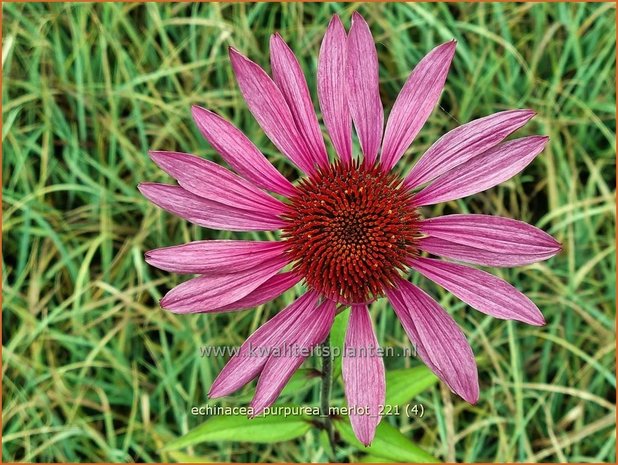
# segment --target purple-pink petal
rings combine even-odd
[[[335,15],[330,22],[322,42],[319,54],[317,75],[318,87],[318,96],[323,120],[327,129],[336,152],[341,160],[345,163],[350,163],[352,159],[352,121],[346,95],[346,87],[345,80],[341,77],[346,75],[347,47],[347,39],[345,30],[339,17]]]
[[[520,266],[547,259],[558,253],[562,246],[552,237],[540,229],[520,221],[495,216],[474,214],[456,214],[427,219],[420,223],[420,231],[429,236],[420,240],[419,247],[430,253],[453,259],[490,266]]]
[[[281,91],[261,67],[234,49],[230,47],[230,59],[239,87],[250,110],[266,134],[279,150],[284,154],[297,166],[307,174],[315,173],[315,161],[311,152],[297,128],[291,111]]]
[[[229,395],[242,387],[258,375],[262,370],[275,347],[279,347],[286,340],[293,325],[310,317],[312,311],[316,310],[318,295],[314,292],[308,292],[276,315],[256,330],[242,345],[237,353],[233,355],[213,383],[208,394],[208,398],[216,398]]]
[[[352,18],[352,23],[347,42],[347,87],[349,107],[364,156],[365,164],[371,165],[376,161],[382,137],[384,118],[382,104],[379,91],[379,67],[377,53],[371,32],[365,20],[360,14],[355,12]]]
[[[212,274],[200,276],[183,283],[168,292],[160,302],[161,307],[176,313],[198,313],[211,311],[233,303],[246,296],[275,275],[287,264],[287,258],[282,256],[257,264],[254,268],[230,274]]]
[[[507,254],[489,251],[484,249],[456,243],[435,237],[420,238],[418,244],[419,249],[441,257],[468,263],[486,266],[501,267],[511,267],[524,265],[548,259],[555,254],[555,252],[543,254],[519,254],[515,253]]]
[[[245,135],[233,125],[214,113],[198,106],[192,106],[192,114],[197,126],[204,137],[232,168],[246,179],[252,182],[257,186],[288,197],[294,195],[295,188],[265,157]]]
[[[270,231],[282,228],[285,224],[280,218],[260,211],[253,212],[212,201],[195,195],[178,186],[156,183],[141,183],[138,188],[142,194],[154,204],[192,223],[208,228],[233,231]]]
[[[381,157],[381,165],[385,171],[389,171],[397,162],[410,145],[426,121],[438,102],[443,89],[451,62],[455,53],[456,43],[454,40],[436,47],[423,58],[413,70],[400,92],[394,104],[386,126]]]
[[[147,252],[145,256],[147,263],[160,269],[177,273],[203,274],[210,273],[221,274],[234,273],[252,268],[257,264],[262,263],[271,259],[283,256],[286,244],[279,241],[249,241],[227,240],[207,240],[203,241],[196,241],[180,245],[156,249]]]
[[[250,405],[253,409],[254,415],[258,415],[275,401],[293,374],[300,366],[308,356],[310,350],[322,342],[326,337],[331,329],[335,313],[335,304],[331,301],[325,301],[315,308],[309,308],[289,327],[284,339],[279,342],[280,353],[273,352],[266,363],[260,375],[256,388],[255,395]]]
[[[385,405],[385,372],[383,360],[379,350],[379,345],[375,335],[367,305],[354,305],[352,307],[345,339],[345,346],[343,357],[342,373],[348,406],[354,413],[350,414],[351,425],[357,438],[366,446],[370,445],[375,435],[376,429],[381,419],[380,407]]]
[[[207,313],[215,313],[231,311],[237,311],[256,307],[272,300],[276,298],[297,284],[301,280],[301,276],[293,272],[283,272],[274,276],[266,281],[244,297],[230,304],[214,308]]]
[[[415,188],[432,180],[451,169],[456,167],[494,147],[512,133],[526,124],[535,114],[532,110],[511,110],[501,112],[481,118],[460,126],[445,134],[427,150],[413,167],[405,179],[404,184],[411,189]]]
[[[472,350],[463,333],[451,316],[436,302],[423,291],[407,281],[400,279],[396,284],[395,288],[387,291],[387,296],[408,336],[416,348],[417,353],[430,369],[448,385],[451,390],[472,404],[476,403],[479,395],[478,376],[476,364]]]
[[[197,196],[223,204],[253,212],[258,211],[276,217],[284,213],[286,208],[284,204],[258,188],[248,181],[217,164],[194,155],[179,152],[151,151],[150,156],[165,172],[176,179],[181,187]]]
[[[271,36],[270,47],[271,68],[274,80],[281,91],[289,107],[300,134],[309,148],[314,161],[318,166],[326,167],[329,161],[324,142],[305,77],[297,59],[292,51],[278,33]]]
[[[471,159],[465,163],[447,172],[415,196],[414,203],[418,206],[430,205],[462,198],[491,188],[513,177],[525,168],[543,149],[548,140],[546,136],[530,136],[503,143]]]
[[[270,278],[245,296],[228,304],[210,306],[207,310],[201,311],[198,313],[213,313],[234,312],[253,308],[271,301],[279,296],[297,284],[300,280],[301,276],[293,272],[282,272]]]
[[[540,311],[530,299],[507,282],[486,272],[463,265],[434,259],[418,257],[412,260],[409,264],[412,268],[441,286],[472,307],[481,312],[500,319],[511,319],[539,326],[546,323]]]

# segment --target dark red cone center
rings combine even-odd
[[[393,173],[383,173],[378,165],[369,167],[356,163],[349,165],[335,163],[299,183],[298,194],[290,198],[289,213],[284,217],[288,224],[283,229],[283,238],[289,245],[287,250],[297,272],[303,276],[308,286],[333,300],[344,303],[363,303],[383,295],[385,289],[393,285],[394,281],[407,266],[408,259],[417,253],[416,243],[418,236],[418,213],[413,204],[413,193],[400,187],[401,179]]]

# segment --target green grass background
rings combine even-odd
[[[539,114],[520,134],[542,133],[552,137],[548,148],[520,176],[475,197],[425,210],[427,217],[453,211],[481,212],[522,219],[545,229],[564,244],[564,253],[546,262],[511,270],[493,270],[530,296],[544,312],[548,325],[540,328],[492,319],[472,310],[417,275],[412,278],[436,296],[462,326],[479,358],[481,400],[473,407],[436,385],[412,400],[425,406],[423,419],[394,418],[386,419],[426,450],[444,461],[615,461],[615,6],[609,4],[11,4],[3,3],[3,176],[3,461],[173,461],[193,455],[209,461],[326,461],[317,429],[296,440],[269,446],[227,442],[197,445],[176,455],[160,451],[164,445],[205,420],[190,414],[190,407],[206,404],[206,392],[225,360],[199,358],[200,345],[240,344],[256,327],[294,299],[299,289],[255,310],[228,315],[175,316],[158,308],[161,295],[185,278],[157,271],[143,263],[144,250],[203,238],[264,237],[268,234],[233,234],[200,229],[157,209],[140,196],[135,186],[143,180],[168,181],[147,157],[147,149],[177,149],[221,160],[199,135],[189,115],[192,103],[212,108],[237,124],[291,180],[297,173],[269,143],[242,101],[226,57],[231,44],[267,68],[269,34],[279,30],[300,58],[314,96],[317,52],[329,16],[338,12],[346,24],[356,8],[366,16],[378,43],[383,103],[390,108],[411,67],[435,45],[455,37],[459,45],[440,105],[400,164],[403,171],[440,135],[461,123],[504,109],[530,107]],[[408,341],[388,304],[382,302],[371,309],[380,342],[402,348]],[[304,405],[316,404],[320,390],[317,385],[283,400]],[[338,460],[362,460],[366,453],[341,441]],[[391,359],[388,368],[420,365],[417,359]],[[252,386],[228,402],[244,405]],[[334,403],[343,403],[341,384],[335,384]]]

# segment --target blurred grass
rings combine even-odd
[[[388,420],[432,454],[448,461],[576,461],[615,462],[615,16],[614,4],[117,4],[3,4],[3,28],[3,461],[174,461],[184,457],[159,452],[165,443],[205,420],[190,414],[190,407],[205,404],[207,389],[225,361],[199,358],[199,345],[238,344],[264,320],[295,298],[293,292],[253,311],[217,316],[174,316],[159,309],[157,299],[182,278],[150,269],[142,260],[144,250],[202,238],[233,236],[194,227],[153,207],[137,193],[138,181],[167,179],[147,158],[147,149],[177,149],[220,160],[199,136],[190,118],[190,105],[200,104],[220,112],[239,126],[291,180],[297,174],[262,134],[239,95],[227,58],[227,45],[233,45],[266,67],[268,36],[278,29],[298,55],[315,90],[315,66],[321,37],[332,13],[340,13],[346,25],[355,8],[367,16],[379,45],[383,101],[389,109],[412,66],[436,44],[455,37],[459,44],[441,104],[401,164],[405,169],[440,135],[460,123],[507,108],[532,107],[539,115],[521,133],[549,134],[551,145],[521,176],[474,198],[425,211],[428,216],[450,211],[482,212],[518,218],[540,226],[564,243],[564,253],[546,263],[496,272],[530,296],[544,312],[548,323],[543,329],[495,320],[469,309],[433,285],[422,282],[461,323],[481,361],[479,371],[483,395],[474,407],[436,387],[415,399],[427,408],[423,419],[392,418]],[[301,439],[270,447],[228,443],[198,446],[184,452],[211,461],[323,461],[326,457],[316,429]],[[379,339],[384,345],[405,346],[408,340],[385,302],[373,306]],[[317,387],[290,396],[297,404],[317,401]],[[359,460],[365,454],[343,444],[338,460]],[[387,360],[390,368],[418,365],[418,360]],[[240,395],[228,402],[246,402]],[[334,395],[341,402],[340,385]]]

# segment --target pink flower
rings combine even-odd
[[[303,363],[307,352],[275,357],[273,350],[284,346],[310,349],[325,340],[339,306],[352,306],[342,367],[348,407],[368,408],[371,414],[350,416],[355,435],[365,444],[370,444],[380,419],[378,409],[385,399],[385,374],[368,308],[370,302],[385,295],[424,362],[456,393],[473,404],[479,396],[477,369],[472,350],[452,317],[426,293],[404,278],[410,269],[436,282],[473,308],[494,317],[543,326],[544,318],[534,303],[508,283],[488,273],[460,264],[425,256],[429,254],[461,262],[500,267],[523,265],[550,258],[560,250],[560,244],[540,229],[512,219],[484,215],[457,214],[425,219],[420,215],[420,207],[462,198],[488,189],[518,174],[543,150],[548,138],[535,136],[503,141],[535,115],[531,110],[505,111],[470,122],[450,131],[429,148],[403,180],[392,169],[411,144],[439,100],[455,50],[454,40],[434,48],[413,70],[395,102],[385,126],[379,89],[377,52],[367,23],[355,13],[348,34],[337,16],[331,20],[321,46],[318,67],[318,96],[323,119],[338,158],[331,163],[303,73],[295,56],[277,33],[270,40],[272,80],[262,68],[232,48],[229,57],[242,93],[254,117],[277,148],[305,174],[295,185],[289,182],[237,128],[207,109],[193,107],[193,116],[202,134],[238,174],[200,157],[176,152],[151,152],[151,158],[179,184],[142,183],[139,190],[156,205],[202,227],[235,231],[281,231],[280,242],[223,240],[201,241],[149,251],[146,256],[147,263],[171,272],[201,275],[172,289],[161,301],[161,307],[177,313],[237,311],[263,304],[303,281],[308,291],[251,335],[213,383],[209,397],[227,396],[259,376],[252,406],[257,413],[273,403],[295,370]],[[352,121],[362,150],[362,160],[353,158]],[[372,355],[352,356],[348,348]]]

